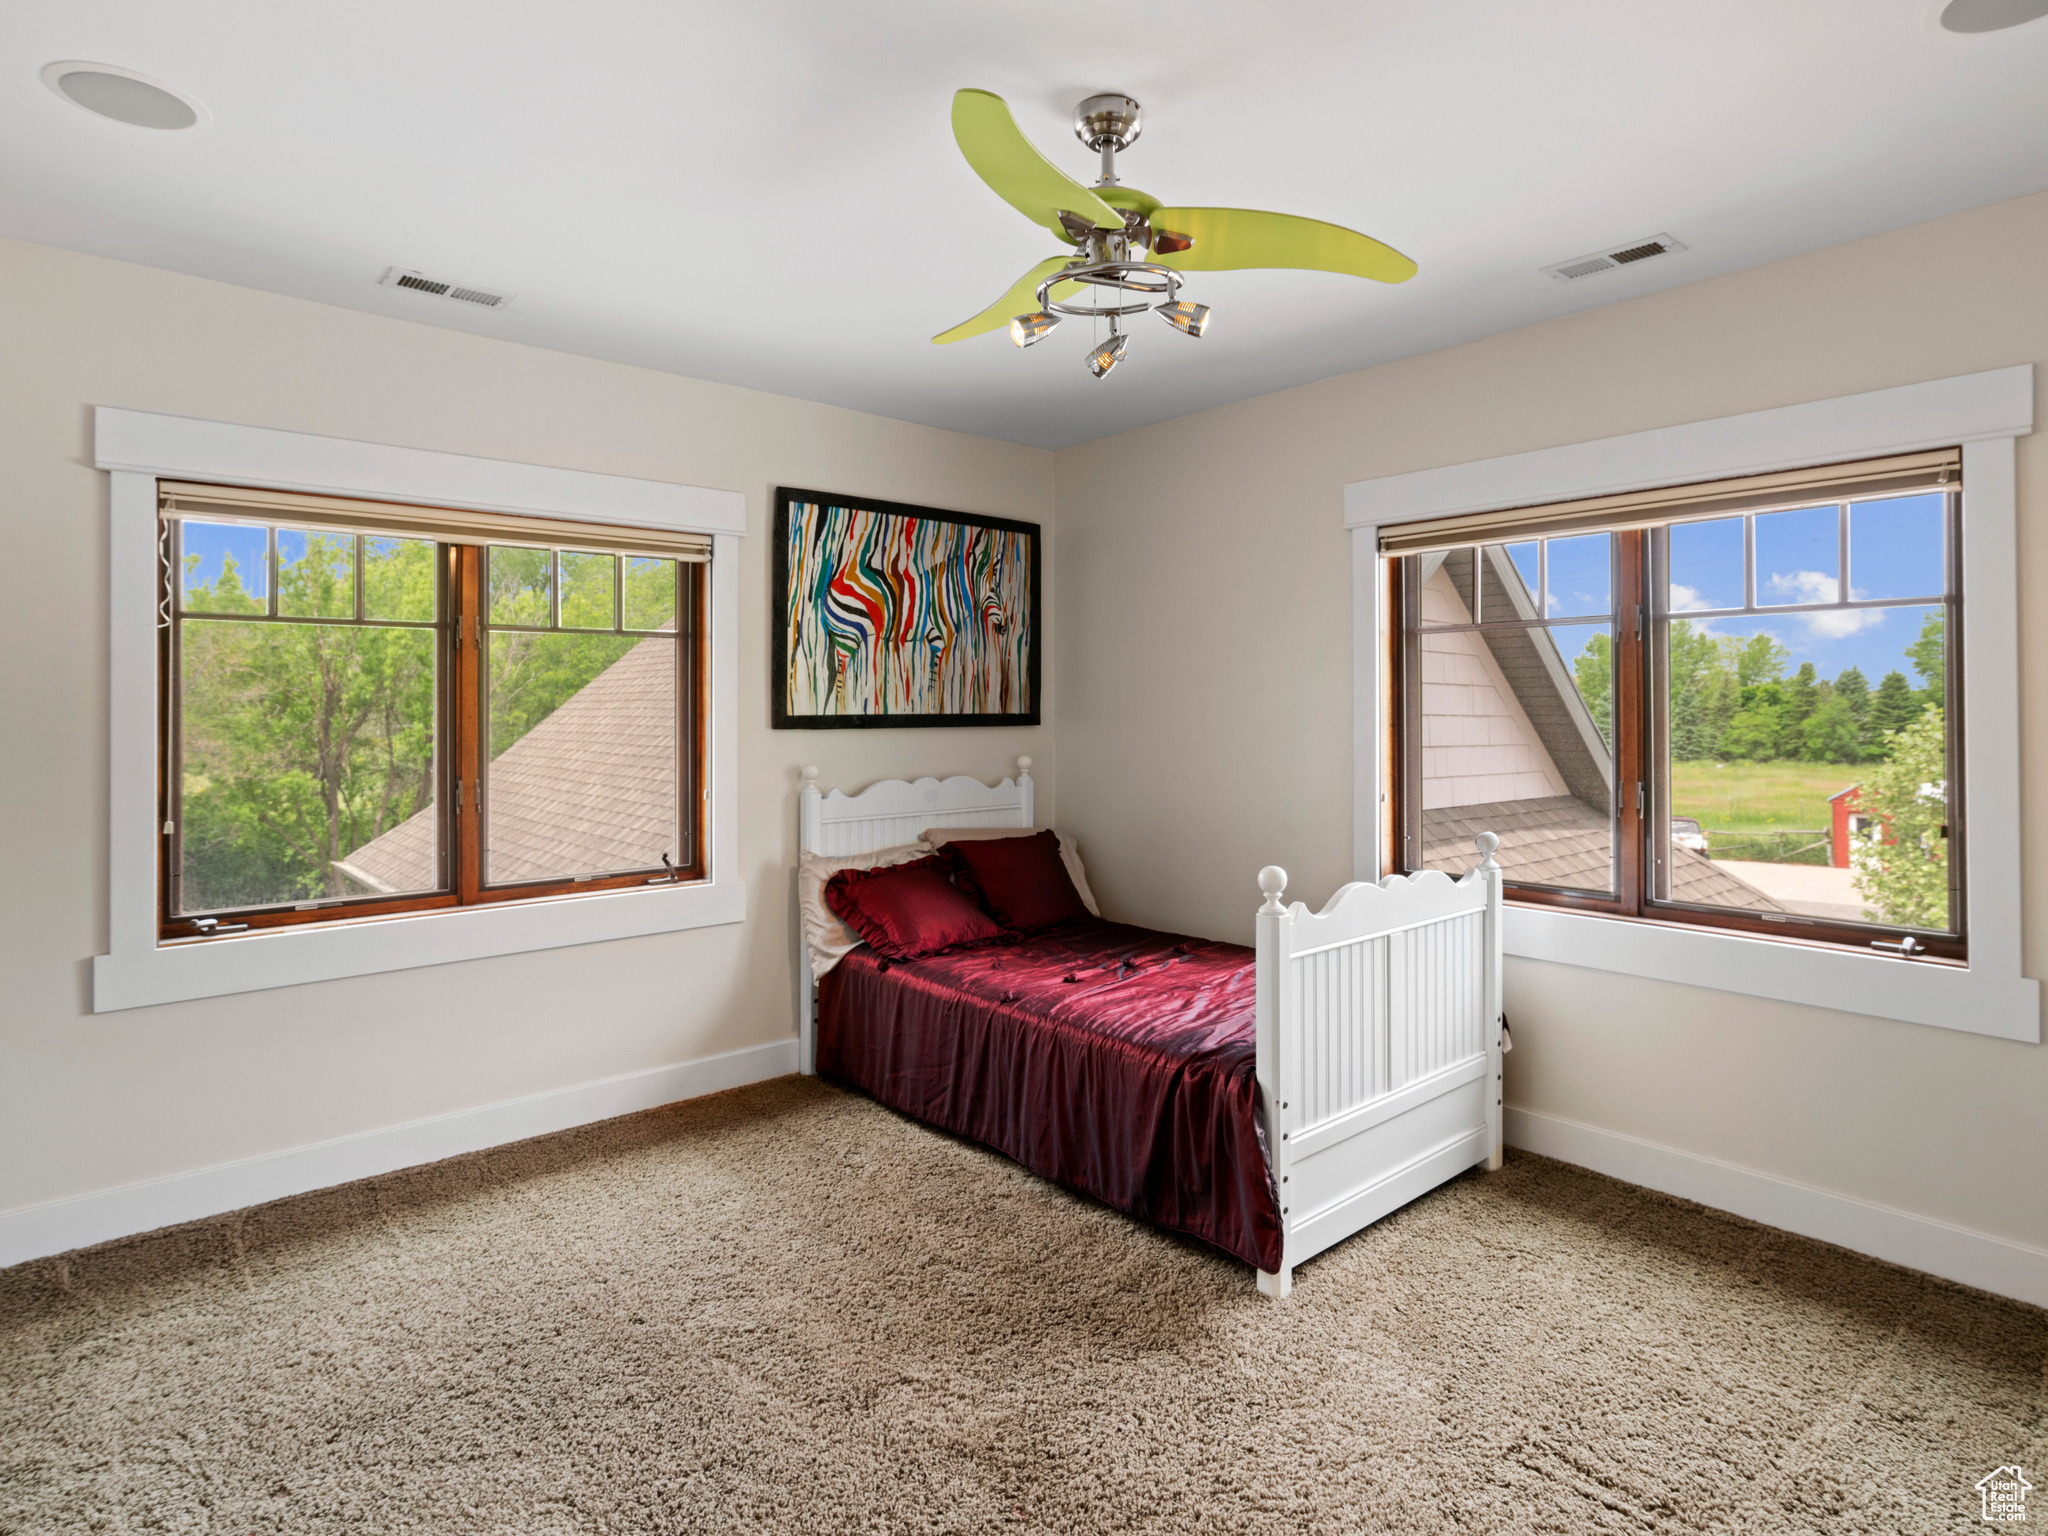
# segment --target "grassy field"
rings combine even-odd
[[[1797,762],[1696,762],[1673,763],[1673,814],[1697,818],[1710,831],[1771,832],[1793,830],[1824,830],[1831,824],[1827,797],[1856,781],[1863,770],[1853,765]]]

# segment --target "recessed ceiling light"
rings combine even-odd
[[[44,83],[56,94],[90,112],[128,125],[161,130],[179,130],[205,124],[211,116],[201,104],[162,81],[119,66],[82,61],[59,61],[45,66],[41,73]]]
[[[1962,34],[1979,34],[2012,28],[2048,15],[2048,0],[1949,0],[1940,13],[1940,26],[1949,31]]]

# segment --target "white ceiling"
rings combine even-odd
[[[1932,0],[1564,0],[1347,0],[1294,4],[1031,0],[710,4],[647,0],[360,0],[326,6],[259,0],[10,0],[0,12],[0,234],[371,311],[1052,448],[2048,187],[2048,21],[1974,38],[1935,29]],[[1172,202],[1274,208],[1364,229],[1417,259],[1421,275],[1397,288],[1324,273],[1240,272],[1200,276],[1188,289],[1217,312],[1200,342],[1143,319],[1124,365],[1100,383],[1085,373],[1079,323],[1025,353],[999,332],[942,348],[927,339],[986,305],[1057,244],[981,186],[951,143],[949,97],[964,84],[1002,93],[1040,149],[1081,180],[1093,162],[1068,127],[1072,103],[1095,90],[1126,90],[1145,104],[1145,135],[1120,164],[1124,179]],[[38,71],[62,58],[113,63],[167,80],[210,108],[212,123],[183,133],[139,130],[94,117],[50,93]],[[1666,230],[1691,250],[1566,286],[1539,273],[1544,265]],[[516,305],[495,314],[375,285],[389,264],[516,291]]]

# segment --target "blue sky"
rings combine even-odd
[[[1887,671],[1900,670],[1916,688],[1921,683],[1902,652],[1918,638],[1928,606],[1696,620],[1714,633],[1741,636],[1767,631],[1791,652],[1791,669],[1810,659],[1823,677],[1832,678],[1850,665],[1859,667],[1873,687]],[[1850,508],[1850,596],[1853,600],[1939,596],[1944,585],[1943,496],[1932,494],[1855,504]],[[1830,506],[1759,515],[1756,519],[1757,604],[1834,601],[1841,578],[1837,512]],[[1742,519],[1732,518],[1673,527],[1671,534],[1671,607],[1674,612],[1742,604]]]
[[[267,545],[265,528],[241,525],[204,523],[186,520],[181,531],[184,556],[200,556],[196,570],[184,577],[184,590],[213,584],[221,576],[225,556],[232,554],[237,566],[237,576],[245,592],[259,600],[267,599]]]
[[[1920,683],[1903,649],[1918,638],[1928,606],[1694,620],[1713,633],[1743,637],[1766,631],[1791,652],[1790,671],[1810,660],[1821,676],[1831,679],[1854,664],[1874,687],[1886,672],[1899,669],[1916,688]],[[1853,504],[1850,513],[1850,595],[1854,600],[1939,596],[1944,583],[1943,496],[1929,494]],[[1837,508],[1831,505],[1756,516],[1758,605],[1834,601],[1841,577]],[[1743,518],[1676,525],[1671,530],[1671,606],[1674,611],[1743,606]],[[1549,540],[1550,616],[1606,613],[1610,606],[1610,535],[1602,533]],[[1574,658],[1601,625],[1554,628],[1553,637],[1567,659]],[[1538,580],[1538,543],[1531,541],[1506,546],[1533,591]]]

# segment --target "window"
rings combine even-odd
[[[1943,450],[1738,480],[1406,524],[1382,531],[1391,775],[1386,866],[1464,872],[1477,831],[1497,832],[1512,899],[1531,904],[1962,961],[1967,958],[1960,722],[1960,452]]]
[[[160,788],[163,829],[158,936],[167,940],[704,879],[705,602],[710,541],[703,536],[163,482],[160,493]]]

